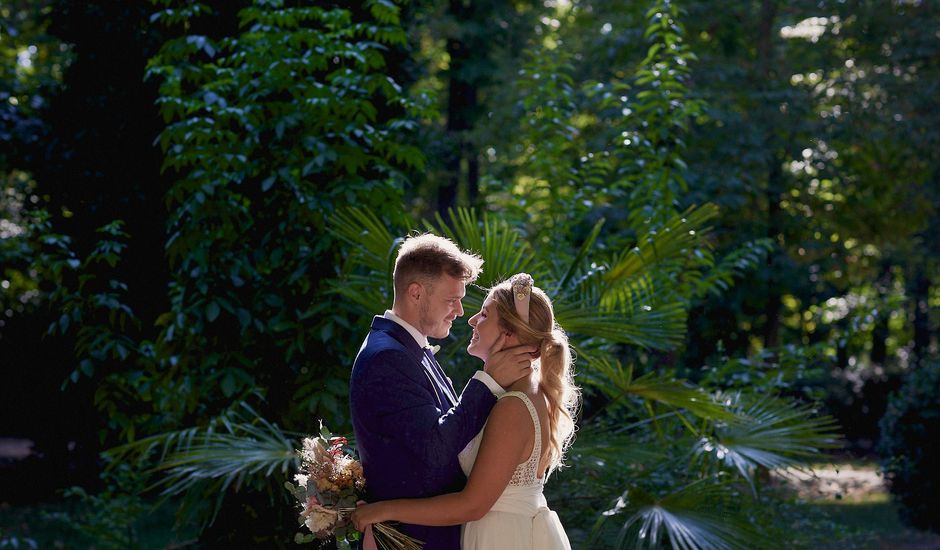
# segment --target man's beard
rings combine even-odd
[[[430,317],[430,305],[425,301],[420,304],[419,311],[419,330],[426,336],[437,338],[441,338],[446,337],[446,334],[442,335],[435,334],[435,332],[440,324]]]

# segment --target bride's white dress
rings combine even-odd
[[[570,545],[557,514],[548,509],[543,492],[544,479],[538,478],[538,465],[541,455],[541,431],[539,419],[534,406],[526,394],[515,391],[504,394],[499,398],[516,397],[524,402],[534,420],[535,442],[532,453],[528,460],[517,467],[509,484],[488,513],[479,520],[463,525],[461,550],[570,550]],[[465,475],[469,476],[478,453],[485,427],[481,430],[459,455],[459,461]]]

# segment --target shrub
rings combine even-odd
[[[935,466],[940,460],[940,446],[935,445],[936,436],[940,431],[940,362],[934,362],[911,371],[899,391],[891,395],[886,413],[880,422],[881,436],[879,447],[883,470],[890,483],[891,491],[899,505],[900,518],[905,524],[917,528],[940,532],[940,516],[937,512],[940,507],[940,471]]]

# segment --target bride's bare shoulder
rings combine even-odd
[[[496,417],[502,417],[509,421],[516,423],[522,423],[527,420],[531,424],[531,418],[527,406],[519,394],[523,394],[526,392],[510,391],[499,399],[490,414],[490,422]]]

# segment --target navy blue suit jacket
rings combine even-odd
[[[435,374],[433,365],[411,335],[396,322],[377,315],[354,363],[350,383],[350,406],[357,447],[364,470],[369,501],[427,497],[461,490],[466,482],[457,458],[458,454],[482,428],[496,399],[484,383],[474,379],[467,384],[457,403],[453,403],[444,384]],[[460,526],[434,527],[401,524],[402,531],[425,542],[424,550],[460,550]]]

